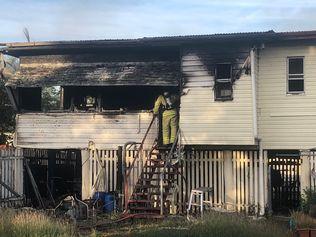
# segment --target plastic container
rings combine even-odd
[[[101,200],[103,203],[105,199],[106,192],[95,192],[93,196],[93,199],[96,200]]]
[[[115,209],[115,198],[113,194],[109,193],[105,193],[104,198],[104,209],[103,207],[104,212],[109,213],[114,211]]]

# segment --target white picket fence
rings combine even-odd
[[[186,180],[179,178],[178,186],[180,190],[180,194],[177,199],[181,203],[185,206],[191,190],[201,187],[209,187],[213,188],[213,192],[206,193],[205,200],[208,201],[210,206],[215,207],[227,208],[248,213],[258,213],[260,208],[266,208],[264,207],[260,207],[259,192],[259,188],[260,184],[259,180],[260,168],[262,169],[264,190],[264,203],[267,204],[268,180],[268,170],[267,159],[263,158],[262,162],[263,162],[262,166],[258,165],[260,161],[258,151],[232,151],[230,159],[232,167],[232,173],[226,173],[227,171],[224,160],[224,151],[208,150],[194,150],[196,151],[187,152],[186,151],[181,171]],[[225,188],[225,182],[227,186],[228,179],[233,180],[232,190],[228,192],[233,192],[232,200],[228,200]]]
[[[268,180],[268,171],[267,158],[264,157],[262,166],[259,165],[259,156],[258,151],[232,151],[231,163],[233,173],[229,174],[225,174],[225,163],[223,157],[224,151],[212,150],[196,150],[192,151],[186,151],[179,170],[182,175],[179,175],[176,187],[174,204],[175,202],[181,211],[185,211],[189,196],[192,189],[203,187],[213,187],[213,193],[207,193],[204,198],[214,207],[221,207],[225,208],[227,203],[225,189],[226,176],[233,177],[233,186],[234,194],[233,203],[230,203],[236,211],[241,211],[249,213],[258,213],[260,208],[265,208],[260,206],[259,195],[259,169],[262,168],[264,187],[264,203],[267,204],[268,192],[267,184]],[[117,150],[99,150],[98,153],[103,166],[105,167],[105,181],[103,191],[107,192],[116,190],[118,161],[117,156]],[[142,159],[137,159],[134,167],[128,181],[128,188],[130,194],[141,173],[145,158],[148,151],[143,154]],[[94,184],[100,169],[95,151],[90,151],[90,186]],[[127,167],[130,167],[132,160],[136,153],[136,150],[129,150],[126,155]]]
[[[102,165],[104,167],[105,179],[104,177],[105,182],[102,185],[102,187],[98,187],[99,191],[103,191],[108,192],[115,191],[117,186],[117,177],[118,161],[118,157],[117,150],[90,150],[89,160],[90,164],[90,186],[92,191],[94,186]],[[131,194],[132,190],[138,179],[141,173],[144,162],[148,153],[148,151],[143,151],[139,157],[143,157],[136,160],[135,164],[127,181],[129,193]],[[126,169],[129,169],[138,150],[134,149],[132,150],[127,150],[126,155]],[[101,161],[99,165],[98,157]],[[90,194],[93,195],[93,192]]]
[[[310,178],[310,187],[315,190],[316,190],[316,153],[315,151],[311,151],[310,153],[309,151],[309,168],[311,173]]]
[[[17,198],[12,192],[0,184],[0,206],[4,206],[15,205],[15,203],[20,203],[23,198],[23,158],[22,151],[18,149],[7,149],[3,150],[0,150],[0,181],[4,183],[4,184],[8,186],[18,194],[21,196]]]

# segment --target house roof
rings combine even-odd
[[[177,86],[180,76],[180,67],[179,62],[162,61],[158,62],[120,62],[98,63],[86,63],[40,64],[31,64],[21,65],[20,69],[15,74],[9,75],[9,79],[5,86],[14,87],[30,87],[53,86],[107,86],[128,85],[147,86],[145,85],[156,86]]]
[[[129,62],[117,61],[119,62],[107,62],[102,60],[95,63],[56,63],[36,65],[31,63],[21,64],[20,70],[13,75],[10,75],[7,85],[13,87],[36,87],[46,85],[61,85],[65,86],[80,85],[85,86],[92,85],[96,86],[109,85],[150,85],[154,86],[159,85],[177,85],[180,77],[180,70],[179,61],[163,60],[154,60],[146,62],[139,61]],[[161,46],[168,52],[185,46],[206,44],[211,45],[226,43],[241,43],[250,46],[261,43],[271,42],[303,40],[316,40],[316,31],[282,32],[275,32],[271,30],[263,32],[253,32],[201,35],[174,36],[160,37],[147,37],[136,39],[87,40],[85,41],[56,41],[17,43],[7,43],[5,48],[0,51],[16,56],[28,56],[70,54],[78,54],[83,53],[84,57],[90,53],[95,53],[100,55],[104,55],[102,50],[119,50],[126,53],[125,49],[132,49],[134,53],[140,53],[139,48],[146,48],[162,50]]]
[[[91,51],[96,49],[96,50],[112,48],[150,47],[156,46],[157,47],[179,47],[183,45],[202,43],[220,43],[233,41],[236,42],[254,43],[271,40],[274,40],[277,34],[273,31],[267,31],[263,32],[253,32],[233,33],[219,34],[197,35],[174,36],[152,37],[146,37],[134,39],[113,39],[91,40],[69,41],[52,41],[32,42],[28,42],[6,43],[6,48],[1,51],[16,56],[43,54],[53,54],[59,50],[68,51],[73,49],[78,50],[78,49]]]
[[[132,39],[112,39],[90,40],[64,41],[52,41],[30,42],[0,43],[0,45],[4,45],[6,47],[0,50],[1,51],[15,56],[41,54],[52,54],[59,50],[68,50],[75,49],[90,50],[111,48],[138,47],[150,47],[154,46],[161,47],[179,47],[183,45],[201,43],[214,43],[237,42],[249,43],[254,44],[259,43],[283,41],[304,40],[316,40],[316,31],[304,31],[282,32],[276,32],[272,30],[259,32],[249,32],[231,33],[215,34],[195,35],[173,36],[151,37],[147,37]]]

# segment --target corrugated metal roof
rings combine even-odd
[[[132,39],[111,39],[89,40],[61,41],[24,42],[10,43],[5,43],[6,47],[5,49],[0,49],[0,51],[17,56],[31,54],[32,51],[44,50],[42,54],[48,54],[46,50],[56,50],[89,49],[87,50],[93,49],[121,47],[166,46],[179,47],[185,44],[203,43],[226,42],[235,41],[247,43],[260,43],[293,40],[316,40],[316,31],[304,31],[282,32],[275,32],[272,30],[267,31],[257,32],[222,33],[216,34],[194,35],[172,36],[147,37]]]
[[[79,40],[57,41],[50,41],[28,42],[22,42],[2,43],[10,48],[21,47],[47,46],[59,45],[92,44],[96,44],[119,43],[136,43],[156,41],[170,41],[178,40],[205,39],[211,40],[214,39],[227,39],[225,38],[234,39],[244,39],[263,36],[272,35],[276,33],[272,30],[269,31],[255,32],[224,33],[208,34],[202,35],[189,35],[167,36],[145,37],[133,39],[110,39],[88,40]]]

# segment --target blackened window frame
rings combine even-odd
[[[214,100],[217,101],[231,101],[233,100],[233,96],[232,77],[233,66],[231,62],[227,62],[223,63],[217,63],[215,64],[214,83]],[[230,78],[218,78],[218,66],[221,65],[225,65],[223,64],[230,65]],[[226,87],[226,89],[231,91],[231,92],[230,96],[222,96],[218,93],[220,93],[219,88],[221,87]]]
[[[305,75],[304,77],[305,69],[305,63],[304,56],[291,56],[287,57],[286,78],[286,93],[290,95],[303,94],[305,93]],[[302,73],[294,74],[296,73],[290,73],[290,60],[295,60],[297,59],[301,59],[302,61]],[[299,80],[303,81],[303,90],[291,90],[290,92],[290,81],[299,81]]]

